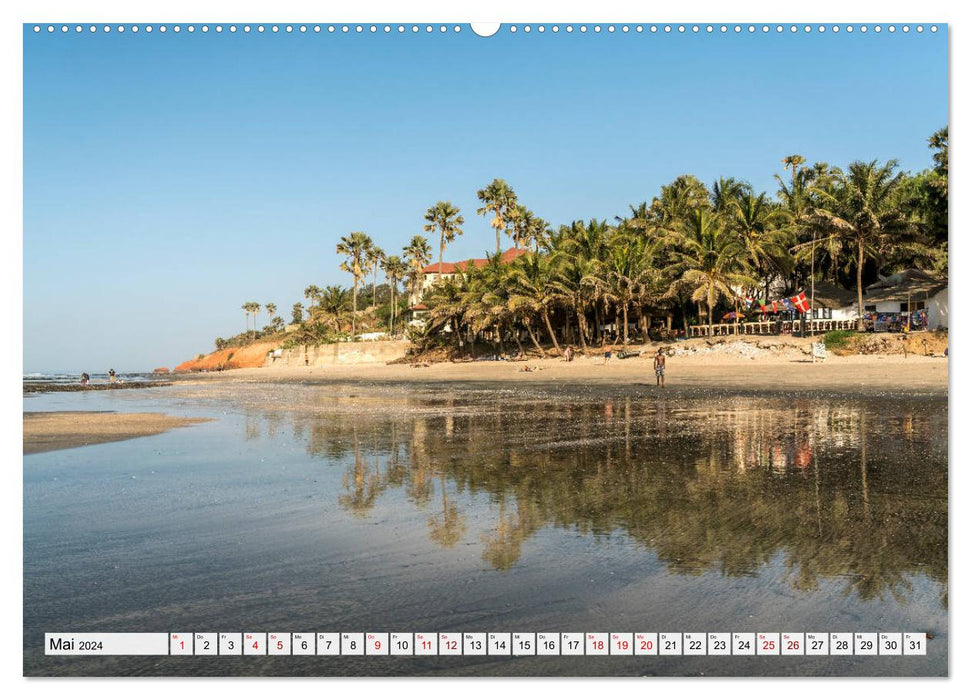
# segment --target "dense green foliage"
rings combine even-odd
[[[946,275],[948,255],[947,201],[948,135],[946,127],[929,137],[933,166],[914,175],[900,171],[897,162],[855,161],[843,169],[792,154],[783,158],[775,195],[755,191],[749,183],[732,177],[721,177],[709,187],[692,175],[680,175],[649,200],[630,206],[626,215],[552,226],[523,205],[508,182],[498,178],[476,193],[482,205],[475,213],[486,217],[496,234],[496,251],[482,268],[471,266],[435,281],[424,293],[424,269],[432,260],[432,248],[426,237],[416,234],[398,255],[385,255],[363,231],[343,236],[335,250],[345,258],[340,268],[351,275],[351,288],[307,286],[305,304],[294,304],[291,315],[300,341],[318,343],[351,338],[364,331],[405,332],[409,297],[429,307],[423,339],[442,333],[457,347],[478,339],[497,345],[531,343],[533,347],[616,343],[667,335],[672,327],[718,323],[727,312],[745,315],[744,297],[764,299],[810,290],[812,279],[855,289],[861,308],[863,289],[878,276],[915,266]],[[424,230],[438,242],[437,262],[444,262],[447,246],[463,233],[464,216],[450,201],[439,201],[424,213]],[[257,330],[258,302],[244,304],[250,340],[282,329],[283,320],[275,316],[262,332]],[[501,259],[503,233],[522,254],[511,261]],[[269,303],[263,307],[271,317],[277,308]],[[377,284],[382,270],[386,284]]]

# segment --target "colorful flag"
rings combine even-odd
[[[781,302],[785,309],[790,312],[796,310],[789,298],[781,298]]]
[[[810,311],[810,304],[803,291],[791,298],[791,301],[799,312],[806,313]]]

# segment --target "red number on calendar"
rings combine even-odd
[[[422,649],[426,650],[430,650],[431,648],[431,643],[429,640],[426,640],[422,641]]]
[[[787,642],[787,649],[790,650],[798,650],[799,648],[799,642],[796,640],[791,640]]]
[[[640,650],[648,650],[648,651],[653,649],[653,642],[649,640],[641,640]]]
[[[457,641],[452,640],[446,642],[446,648],[451,651],[453,651],[457,650]]]
[[[252,645],[253,650],[254,649],[258,649],[259,648],[258,641],[254,641]]]
[[[374,643],[375,648],[376,650],[380,650],[381,648],[381,642],[378,640],[377,639]]]
[[[619,641],[618,645],[621,650],[627,650],[629,645],[627,641],[626,640],[623,640]]]
[[[595,641],[594,641],[592,645],[594,649],[599,650],[603,650],[604,646],[603,642],[599,640]]]
[[[282,640],[278,640],[277,643],[277,648],[278,650],[282,650],[284,647]]]
[[[184,641],[180,641],[180,648],[183,649],[184,649]]]
[[[774,641],[767,640],[763,640],[763,650],[774,650],[775,646]]]

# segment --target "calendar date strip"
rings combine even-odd
[[[686,632],[670,633],[541,633],[485,632],[481,633],[307,632],[195,633],[164,632],[156,633],[45,633],[45,654],[55,656],[88,656],[111,655],[138,656],[491,656],[816,656],[852,655],[897,656],[927,655],[928,634],[907,632],[703,633]]]

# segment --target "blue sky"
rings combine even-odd
[[[678,174],[693,173],[706,182],[731,174],[772,192],[783,155],[793,153],[843,166],[854,159],[895,159],[912,172],[932,164],[925,138],[947,122],[947,32],[803,34],[507,33],[481,39],[464,27],[460,34],[281,34],[40,33],[24,28],[24,371],[139,370],[176,363],[212,348],[213,338],[243,331],[243,301],[275,302],[285,318],[308,284],[349,284],[333,248],[341,235],[363,229],[387,252],[396,252],[421,230],[423,211],[440,199],[450,199],[466,216],[465,234],[446,253],[453,260],[482,255],[496,240],[484,217],[477,217],[475,192],[497,176],[508,180],[525,204],[553,224],[625,213],[628,204],[648,199]]]

